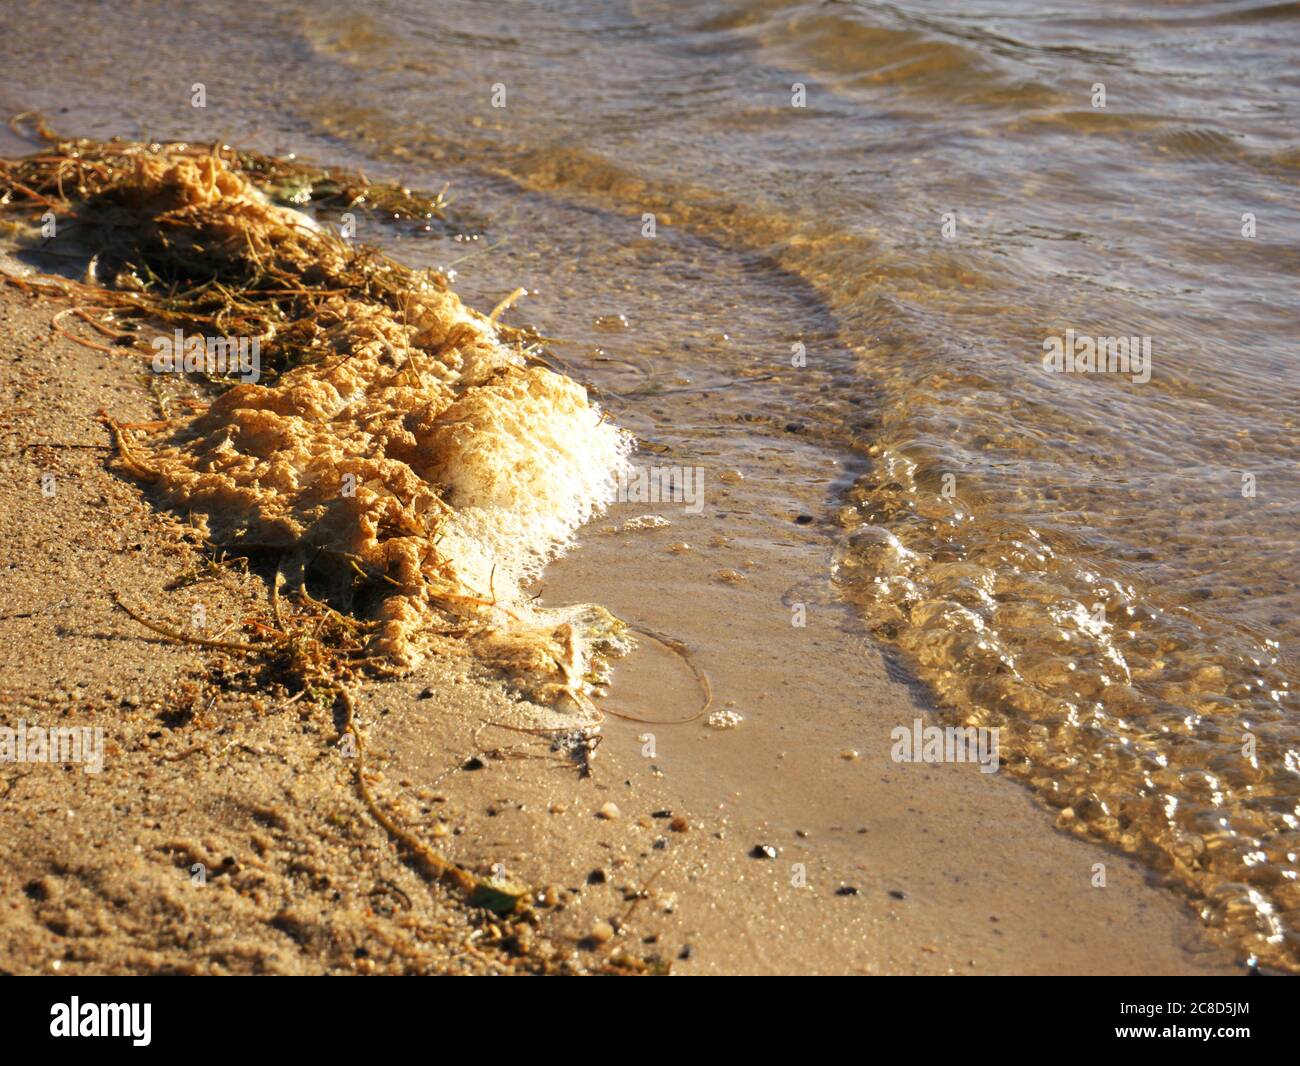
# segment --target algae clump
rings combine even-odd
[[[441,201],[337,172],[216,146],[57,140],[27,159],[0,164],[0,209],[35,225],[51,211],[89,264],[86,279],[8,273],[3,280],[69,301],[54,326],[74,315],[98,337],[68,336],[104,350],[146,352],[148,334],[162,330],[257,341],[262,373],[148,425],[122,426],[106,414],[125,470],[149,483],[154,502],[191,520],[215,547],[283,551],[299,588],[307,570],[336,574],[364,634],[364,659],[397,671],[410,670],[433,647],[451,641],[511,675],[528,696],[551,705],[571,700],[588,709],[594,650],[623,642],[623,627],[599,608],[547,613],[531,606],[521,590],[589,518],[612,500],[632,439],[608,421],[579,384],[544,367],[513,331],[466,307],[436,272],[412,270],[272,197],[329,207],[392,202],[408,217],[442,220]]]

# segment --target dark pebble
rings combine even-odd
[[[484,769],[485,763],[479,757],[472,757],[463,764],[463,769],[467,771],[474,771]]]
[[[855,896],[859,894],[859,890],[856,886],[843,885],[837,889],[835,894],[838,896]]]
[[[889,895],[896,900],[905,900],[905,893],[900,890],[889,890]]]

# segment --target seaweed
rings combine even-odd
[[[556,441],[592,441],[597,466],[616,463],[626,445],[578,387],[532,358],[534,342],[501,325],[498,318],[525,290],[515,289],[486,316],[464,309],[439,273],[413,269],[274,203],[275,197],[351,207],[364,200],[389,213],[435,217],[444,201],[343,171],[212,145],[57,139],[38,118],[33,125],[47,147],[20,161],[0,161],[0,213],[37,215],[44,208],[65,219],[59,239],[39,241],[38,250],[78,248],[89,264],[84,277],[0,273],[4,283],[69,303],[51,320],[54,331],[99,352],[155,352],[167,329],[253,339],[261,363],[251,385],[213,379],[215,400],[187,398],[176,411],[159,395],[161,419],[126,425],[100,411],[124,472],[155,487],[163,504],[212,524],[215,549],[314,547],[336,564],[390,589],[378,599],[389,620],[385,633],[371,634],[389,657],[412,661],[411,632],[468,615],[489,629],[525,631],[533,622],[497,598],[498,560],[513,553],[511,597],[529,560],[508,539],[527,520],[501,501],[503,476],[513,476],[520,511],[536,498],[517,455],[527,424],[553,418]],[[448,539],[463,516],[448,500],[447,479],[462,485],[461,497],[491,496],[493,516],[508,521],[489,558],[474,527]],[[571,528],[596,505],[597,480],[574,453],[572,479],[554,478],[560,520]],[[491,428],[503,454],[497,468],[476,433]],[[553,520],[552,543],[533,546],[530,558],[543,558],[565,530]],[[334,487],[340,477],[355,482],[355,503]],[[526,461],[543,474],[552,457],[534,453]],[[565,639],[548,655],[564,674]],[[565,673],[560,689],[581,685]],[[285,196],[292,181],[307,192]],[[220,372],[199,361],[209,378]],[[401,605],[417,605],[418,620]]]
[[[214,143],[100,141],[58,138],[39,116],[26,114],[9,121],[17,133],[27,122],[47,147],[20,160],[0,160],[0,215],[23,217],[34,226],[48,212],[68,216],[58,224],[59,238],[39,241],[40,254],[87,262],[86,278],[0,276],[8,284],[69,299],[77,304],[56,318],[55,330],[82,345],[106,352],[118,347],[147,350],[141,327],[194,329],[259,338],[264,371],[273,379],[285,370],[328,354],[321,330],[341,298],[378,302],[400,316],[406,294],[429,285],[445,291],[447,280],[436,272],[410,269],[329,229],[314,227],[302,248],[294,248],[292,229],[307,226],[307,216],[281,216],[289,233],[274,258],[253,243],[259,229],[250,218],[246,231],[207,241],[195,240],[193,230],[162,213],[154,220],[140,210],[141,168],[151,163],[214,160],[276,204],[294,208],[312,207],[329,215],[359,209],[387,223],[397,220],[444,223],[442,233],[460,232],[447,218],[445,193],[418,192],[394,183],[374,182],[361,173]],[[70,332],[62,327],[63,315],[75,315],[112,343],[106,344]],[[499,331],[533,356],[541,348],[523,331],[499,325]],[[521,294],[518,290],[499,305],[492,321]],[[307,261],[319,248],[321,263]]]

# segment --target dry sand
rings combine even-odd
[[[0,721],[102,727],[108,745],[102,773],[36,763],[0,765],[0,970],[12,973],[562,972],[636,969],[623,958],[668,965],[677,973],[1241,972],[1203,940],[1188,908],[1123,858],[1053,830],[1050,817],[1011,782],[968,765],[899,765],[888,761],[888,729],[929,713],[918,694],[883,663],[818,587],[829,564],[826,532],[791,522],[825,493],[827,452],[811,446],[715,457],[712,469],[746,468],[698,517],[662,506],[668,528],[587,534],[579,550],[547,571],[547,602],[599,601],[624,618],[687,640],[712,678],[717,706],[743,715],[739,728],[717,732],[700,721],[652,727],[610,716],[587,777],[544,738],[500,727],[520,720],[520,700],[468,660],[432,663],[406,680],[365,682],[360,691],[361,722],[381,771],[380,801],[424,840],[472,870],[531,885],[540,898],[529,921],[510,926],[414,869],[360,802],[330,714],[249,692],[238,656],[175,644],[144,630],[111,604],[110,589],[159,619],[181,620],[201,601],[214,631],[261,611],[265,579],[227,567],[213,576],[177,521],[153,510],[140,487],[112,472],[99,407],[124,420],[156,417],[146,374],[125,357],[81,347],[49,331],[54,306],[9,292],[0,293],[0,543],[7,579],[0,593]],[[682,659],[649,640],[618,668],[609,707],[640,717],[675,720],[692,716],[699,696]],[[791,627],[792,590],[808,586],[808,627]],[[596,526],[610,529],[653,508],[625,506]],[[789,486],[789,503],[774,509],[763,483]],[[1092,888],[1094,863],[1106,864],[1107,888]],[[771,846],[776,859],[751,857],[755,845]],[[42,474],[55,475],[54,495],[42,494]]]

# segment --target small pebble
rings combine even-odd
[[[591,940],[599,944],[604,944],[611,940],[615,935],[615,931],[612,925],[608,921],[600,920],[593,925],[589,935]]]
[[[621,815],[619,808],[612,802],[608,802],[601,807],[597,813],[598,817],[605,820],[617,820]]]
[[[837,889],[835,894],[838,896],[855,896],[859,894],[859,890],[856,886],[842,885]]]
[[[849,761],[857,761],[860,757],[860,753],[853,749],[846,749],[840,752],[840,758]]]
[[[669,520],[659,515],[650,514],[636,517],[627,520],[622,527],[623,531],[627,532],[640,530],[665,528],[671,524]]]
[[[762,844],[756,844],[750,852],[750,856],[754,858],[774,860],[777,856],[777,851],[773,846]]]
[[[669,826],[672,831],[682,833],[689,831],[690,825],[688,820],[683,816],[675,816],[670,822]]]

